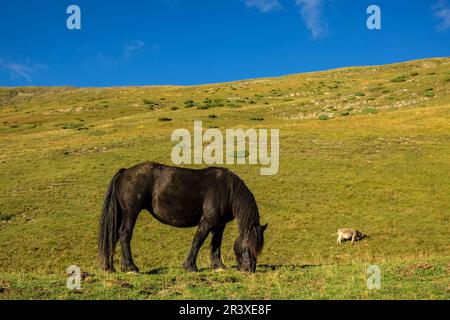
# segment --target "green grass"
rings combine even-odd
[[[364,114],[375,114],[379,111],[375,108],[367,107],[363,109],[362,112]]]
[[[234,270],[219,272],[204,270],[194,274],[188,274],[179,268],[152,268],[145,274],[136,275],[124,274],[83,273],[82,277],[81,288],[77,290],[69,290],[66,285],[67,281],[65,275],[49,274],[44,275],[0,273],[0,289],[3,298],[8,299],[168,299],[294,299],[393,299],[400,297],[407,299],[442,299],[449,298],[448,275],[447,265],[441,261],[430,261],[413,264],[403,261],[381,264],[382,277],[380,290],[366,288],[368,264],[351,262],[347,264],[311,265],[262,265],[256,274],[243,274]]]
[[[0,195],[0,299],[222,299],[450,299],[450,248],[448,244],[450,211],[449,175],[450,157],[450,88],[445,80],[450,70],[450,58],[424,60],[386,66],[338,69],[332,71],[191,87],[74,88],[0,88]],[[180,268],[196,229],[178,229],[162,225],[145,212],[139,216],[132,243],[135,261],[143,273],[135,276],[120,273],[113,275],[103,274],[97,267],[96,246],[98,218],[107,184],[117,169],[148,160],[171,164],[171,131],[180,128],[191,130],[196,119],[204,120],[203,128],[280,128],[280,172],[274,176],[260,176],[259,166],[227,165],[245,181],[256,197],[263,223],[268,222],[265,248],[259,260],[256,275],[236,272],[233,243],[238,234],[235,222],[226,227],[223,248],[224,261],[231,268],[219,274],[209,270],[208,239],[199,254],[198,265],[204,271],[189,275]],[[339,227],[355,227],[372,236],[354,245],[337,245],[334,234]],[[81,292],[67,290],[65,269],[76,264],[86,273]],[[380,265],[382,272],[382,290],[367,290],[365,269],[372,264]],[[414,79],[395,83],[390,81],[400,74],[415,74]],[[205,105],[214,109],[215,118],[208,112],[191,107]],[[372,100],[355,97],[355,92],[365,92]],[[333,121],[317,121],[322,114],[332,117]],[[121,267],[116,254],[116,267]],[[169,116],[172,121],[160,121]]]

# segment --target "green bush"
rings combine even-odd
[[[63,129],[69,129],[84,130],[88,130],[88,128],[85,128],[83,123],[67,123],[69,124],[56,125],[59,126]]]
[[[184,104],[185,108],[191,108],[195,106],[195,102],[192,100],[188,100],[184,102]]]
[[[215,100],[208,103],[207,105],[210,107],[222,107],[226,105],[222,102],[223,101],[219,99],[215,99]]]
[[[149,110],[154,111],[159,104],[151,100],[143,100],[144,103]]]
[[[371,107],[366,107],[368,108],[364,108],[362,111],[363,114],[375,114],[379,111],[375,108]]]
[[[319,116],[318,119],[321,120],[329,120],[330,118],[327,114],[323,114]]]
[[[4,214],[0,213],[0,221],[10,221],[13,217],[13,215],[11,214]]]
[[[407,80],[405,76],[401,75],[403,76],[399,76],[397,77],[392,79],[391,82],[398,82],[396,83],[401,82],[405,82]]]

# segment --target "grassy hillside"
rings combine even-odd
[[[274,299],[333,298],[391,298],[450,299],[450,58],[424,60],[378,67],[362,67],[220,84],[185,87],[176,86],[111,88],[0,88],[0,299],[33,298],[137,298],[141,299],[190,298],[270,298]],[[225,231],[223,254],[228,271],[216,273],[209,270],[209,240],[200,252],[198,264],[202,272],[187,275],[180,267],[190,245],[195,229],[178,229],[162,225],[145,212],[139,217],[132,242],[135,261],[143,273],[137,276],[123,274],[105,275],[97,268],[96,253],[97,225],[103,196],[110,179],[118,169],[148,160],[169,164],[172,146],[170,135],[175,128],[187,128],[192,132],[195,119],[203,120],[203,127],[232,128],[280,128],[280,172],[274,176],[260,176],[259,166],[239,165],[227,166],[243,178],[256,197],[264,223],[269,222],[264,250],[255,275],[236,272],[232,246],[238,232],[234,222]],[[356,245],[336,245],[334,233],[340,227],[355,227],[372,236]],[[66,267],[77,264],[85,272],[81,292],[66,290]],[[372,264],[380,265],[382,272],[382,289],[367,290],[365,269]]]

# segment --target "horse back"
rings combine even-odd
[[[209,219],[214,223],[225,223],[233,219],[230,204],[230,193],[233,177],[230,171],[224,168],[212,167],[198,170],[168,166],[156,163],[148,162],[139,164],[124,171],[121,176],[119,184],[123,205],[131,210],[138,211],[146,209],[157,219],[163,223],[178,227],[189,227],[197,225],[201,218]]]

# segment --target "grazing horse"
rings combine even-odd
[[[260,225],[258,209],[254,196],[241,179],[229,169],[214,167],[197,170],[167,166],[158,163],[146,162],[134,166],[128,169],[120,169],[112,179],[106,192],[100,221],[98,250],[102,268],[114,273],[113,260],[116,243],[120,240],[122,253],[121,268],[122,272],[140,272],[132,260],[130,244],[135,223],[140,212],[145,209],[159,221],[165,224],[176,227],[191,227],[198,226],[193,240],[191,249],[183,265],[187,271],[197,271],[196,260],[198,252],[209,233],[212,233],[211,246],[211,262],[214,269],[225,268],[221,258],[221,245],[225,225],[234,219],[238,222],[239,234],[234,244],[238,270],[252,272],[256,271],[256,260],[263,247],[265,226]]]

